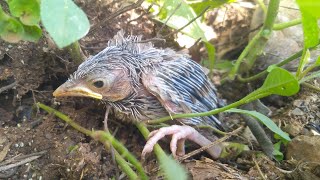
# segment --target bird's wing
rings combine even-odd
[[[156,96],[161,103],[168,112],[173,114],[203,112],[217,108],[218,102],[214,87],[205,75],[201,66],[195,62],[184,57],[179,58],[171,61],[164,61],[145,70],[142,76],[142,82],[146,89],[155,96]],[[203,117],[184,119],[183,122],[194,125],[210,125],[222,130],[221,122],[214,116],[209,116],[207,117]]]

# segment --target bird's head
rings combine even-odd
[[[78,96],[87,97],[114,102],[121,100],[129,96],[133,89],[131,79],[130,81],[128,70],[124,67],[118,66],[114,67],[110,67],[110,63],[106,64],[108,62],[108,58],[100,61],[94,58],[86,61],[79,66],[77,71],[69,78],[69,80],[56,89],[53,93],[53,96],[57,97],[68,96]]]

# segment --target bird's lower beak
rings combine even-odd
[[[100,101],[103,97],[101,94],[97,93],[94,92],[86,87],[80,86],[71,86],[73,87],[68,86],[68,84],[64,83],[66,84],[63,84],[54,91],[53,94],[54,97],[73,96],[92,97],[90,98],[100,99]]]

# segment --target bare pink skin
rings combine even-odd
[[[161,139],[165,136],[168,135],[172,135],[172,138],[170,144],[170,149],[174,157],[181,156],[185,154],[184,146],[185,142],[185,140],[189,140],[201,146],[209,145],[212,142],[209,140],[192,127],[184,125],[180,126],[181,125],[173,125],[169,127],[164,127],[157,130],[151,132],[149,136],[149,138],[142,152],[142,158],[144,158],[146,154],[152,152],[154,145]],[[217,146],[215,146],[206,150],[212,157],[213,159],[217,159],[219,156],[221,152],[221,147]]]

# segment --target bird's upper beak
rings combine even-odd
[[[94,92],[90,89],[84,85],[80,84],[74,84],[76,85],[69,83],[71,82],[66,82],[60,86],[53,92],[53,96],[55,97],[70,96],[78,96],[89,97],[102,100],[103,96],[101,94]]]

